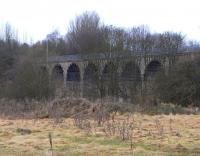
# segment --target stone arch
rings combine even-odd
[[[103,79],[111,78],[109,77],[111,76],[116,73],[117,73],[117,68],[115,64],[111,62],[109,62],[106,64],[105,65],[102,72]]]
[[[149,80],[148,81],[154,80],[156,74],[161,70],[162,66],[161,62],[157,60],[152,60],[152,62],[151,60],[147,66],[146,65],[144,79],[145,81]]]
[[[117,69],[118,69],[116,65],[112,62],[108,62],[104,67],[102,73],[102,79],[103,87],[102,91],[104,88],[104,94],[102,95],[106,96],[104,95],[113,96],[118,96],[119,87],[118,82],[118,76]]]
[[[139,66],[134,62],[132,61],[127,63],[126,63],[122,69],[122,72],[120,76],[121,76],[121,80],[124,81],[140,81],[141,79],[141,74]]]
[[[93,63],[88,63],[88,64],[84,70],[83,77],[83,87],[84,93],[83,91],[83,96],[89,97],[90,99],[93,98],[97,97],[98,93],[98,86],[97,86],[99,79],[98,80],[99,76],[98,74],[99,70],[98,67]]]
[[[89,63],[84,70],[83,79],[85,81],[90,81],[90,82],[95,80],[98,75],[98,67],[93,63]]]
[[[81,78],[80,75],[80,69],[78,65],[74,63],[70,64],[70,65],[67,70],[67,78],[66,76],[67,81],[78,81],[79,82]]]
[[[56,64],[53,68],[52,73],[52,77],[53,81],[56,81],[60,83],[60,82],[63,83],[64,79],[64,71],[61,65],[60,64]]]
[[[135,96],[142,87],[141,85],[142,83],[140,67],[133,61],[131,61],[126,63],[125,63],[122,69],[122,72],[120,76],[120,94],[123,98],[128,99],[134,100],[134,94]]]

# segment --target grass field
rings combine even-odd
[[[133,123],[132,148],[129,140],[122,141],[122,139],[116,135],[106,135],[104,123],[100,126],[91,126],[89,131],[77,128],[74,124],[74,120],[69,118],[62,119],[59,123],[54,119],[46,119],[24,120],[20,119],[14,120],[4,119],[0,119],[0,155],[3,156],[23,156],[27,155],[38,156],[48,155],[61,156],[66,155],[75,156],[90,155],[101,156],[120,155],[125,156],[132,155],[141,156],[145,155],[160,156],[172,156],[176,155],[185,156],[191,155],[198,156],[200,155],[200,115],[156,115],[154,116],[138,114],[132,114],[130,115],[127,114],[123,115],[115,115],[115,122],[124,120],[128,117]],[[49,134],[52,136],[53,148],[53,153],[50,149]],[[91,123],[95,123],[92,120]]]

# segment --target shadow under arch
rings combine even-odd
[[[162,66],[160,61],[156,60],[152,60],[146,67],[144,76],[144,80],[147,81],[153,81],[155,78],[156,74],[160,71],[161,71]]]
[[[141,92],[142,86],[141,74],[139,66],[133,61],[129,61],[131,62],[126,63],[122,70],[122,72],[120,76],[120,96],[126,99],[131,99],[133,102],[134,96],[139,93],[140,90]]]
[[[81,78],[79,66],[75,63],[74,63],[70,64],[70,65],[67,70],[66,80],[66,84],[67,92],[68,96],[75,96],[75,97],[83,95],[82,94],[82,89],[80,84]]]
[[[68,67],[67,74],[67,81],[78,81],[79,83],[80,79],[80,70],[77,64],[73,63]]]
[[[154,90],[156,77],[161,70],[162,68],[161,62],[156,60],[152,60],[146,67],[144,77],[144,90],[146,95],[152,95],[154,94],[153,90]]]
[[[52,72],[52,79],[55,83],[56,81],[56,85],[58,83],[59,84],[63,84],[64,80],[64,72],[62,66],[60,64],[56,64],[53,69]]]
[[[98,67],[93,63],[89,63],[86,67],[84,71],[83,78],[83,96],[88,98],[91,99],[96,99],[98,97],[98,93],[99,75],[98,71],[99,71]]]
[[[85,69],[84,71],[83,80],[86,81],[94,82],[98,75],[98,71],[99,71],[97,66],[95,64],[91,63],[89,63]]]
[[[102,88],[102,95],[105,96],[111,96],[115,97],[117,96],[118,98],[119,88],[119,82],[117,70],[118,69],[116,65],[114,63],[110,62],[105,65],[103,70],[102,73],[101,81],[102,85],[101,84]]]

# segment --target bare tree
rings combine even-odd
[[[125,34],[125,43],[126,51],[139,52],[151,52],[153,48],[154,43],[154,39],[152,34],[150,32],[148,27],[143,25],[138,27],[134,27],[130,30],[127,30]]]
[[[199,52],[200,50],[200,43],[196,41],[189,41],[187,45],[185,45],[185,50],[191,52],[191,51],[194,52]]]
[[[0,41],[0,79],[3,78],[7,77],[10,74],[8,74],[10,71],[14,63],[17,52],[17,51],[19,48],[19,42],[18,42],[16,33],[13,27],[11,27],[11,25],[7,23],[2,29],[2,34]]]
[[[159,35],[158,40],[157,47],[159,50],[160,51],[164,53],[168,53],[170,54],[174,53],[179,52],[181,51],[184,44],[184,38],[180,33],[166,32],[164,33]]]
[[[67,49],[67,45],[66,41],[62,35],[60,34],[58,30],[54,30],[54,31],[47,35],[45,41],[44,39],[43,44],[46,45],[47,43],[46,43],[48,39],[48,47],[49,53],[51,55],[63,55],[68,53]],[[46,46],[42,46],[45,47],[46,47]]]
[[[93,12],[86,12],[81,15],[76,17],[76,19],[70,23],[70,26],[69,31],[67,34],[67,40],[70,47],[70,50],[77,53],[83,53],[94,52],[98,52],[103,43],[102,44],[103,38],[103,36],[101,32],[100,25],[101,27],[100,19],[97,13]]]

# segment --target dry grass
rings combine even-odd
[[[130,141],[123,141],[115,135],[111,136],[107,136],[104,130],[106,122],[100,126],[96,125],[91,125],[91,129],[89,133],[83,129],[80,129],[74,126],[74,120],[70,118],[63,118],[58,125],[53,119],[28,119],[24,120],[20,119],[16,120],[0,119],[0,156],[9,155],[17,156],[20,155],[32,155],[36,156],[51,155],[49,140],[49,132],[52,136],[53,148],[53,155],[73,155],[77,156],[88,155],[100,155],[104,156],[117,155],[157,155],[161,156],[168,155],[200,155],[200,115],[158,115],[154,116],[138,114],[127,114],[123,115],[115,115],[115,122],[123,121],[128,118],[134,122],[133,133],[133,146],[131,150]],[[31,130],[31,134],[23,134],[19,132],[19,129],[26,129]],[[92,119],[91,124],[95,123]],[[110,119],[110,121],[114,119]]]

